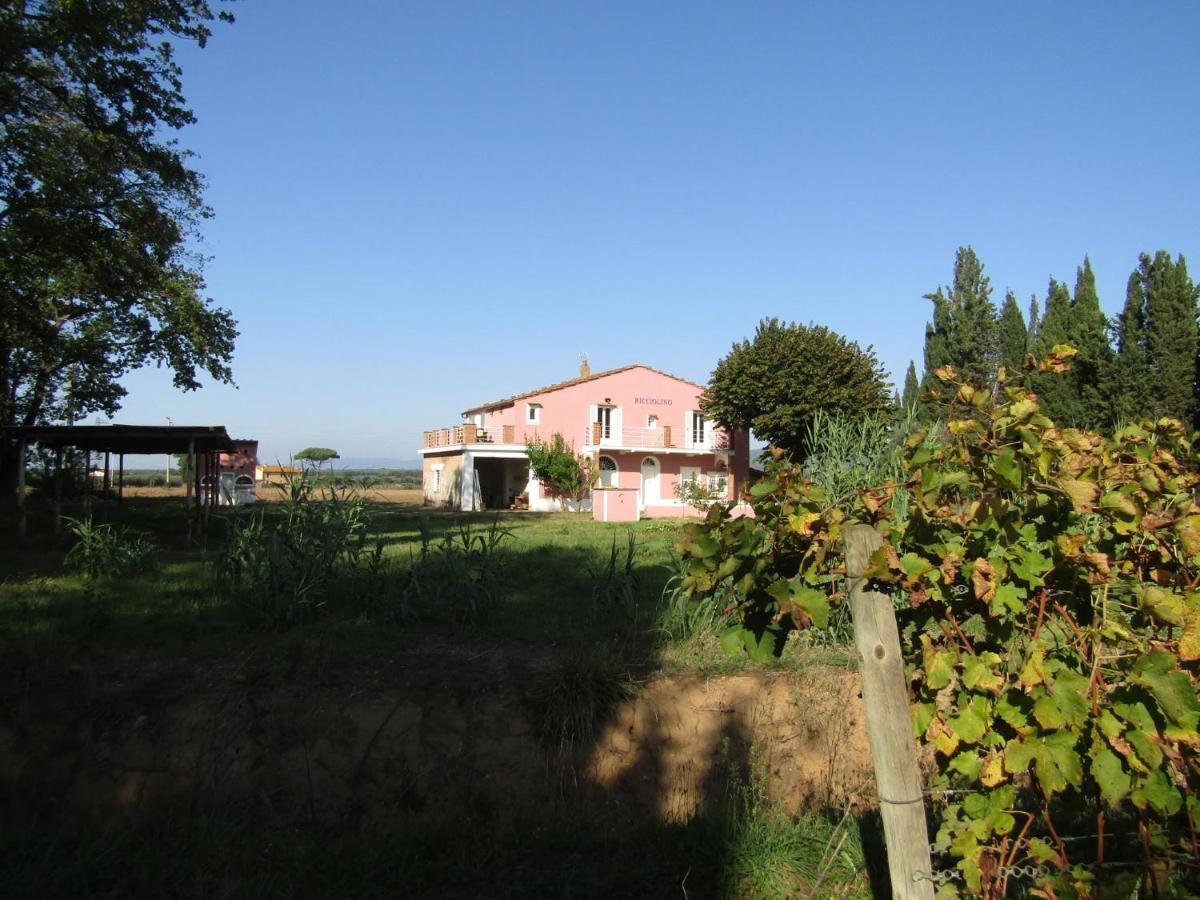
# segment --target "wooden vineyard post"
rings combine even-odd
[[[845,537],[849,598],[860,668],[868,734],[877,785],[893,898],[928,900],[934,896],[931,861],[922,790],[894,606],[887,595],[867,589],[864,575],[871,556],[883,541],[869,525],[854,525],[847,529]]]

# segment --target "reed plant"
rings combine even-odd
[[[67,519],[68,528],[75,541],[64,560],[66,569],[80,572],[86,579],[93,580],[101,578],[124,577],[140,574],[150,568],[156,548],[152,541],[142,532],[122,526],[94,523],[90,515],[80,519]]]

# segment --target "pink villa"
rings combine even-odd
[[[561,433],[577,451],[596,460],[600,480],[584,508],[597,504],[596,511],[621,508],[625,513],[604,518],[675,517],[690,512],[677,496],[681,480],[694,480],[726,500],[738,498],[748,483],[749,433],[727,432],[701,416],[699,401],[705,387],[643,365],[631,365],[592,374],[585,361],[577,378],[466,409],[459,425],[424,432],[422,449],[424,502],[464,510],[527,508],[544,511],[561,509],[559,498],[548,496],[539,481],[531,476],[525,442]]]

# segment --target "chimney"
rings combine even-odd
[[[580,353],[580,361],[581,359],[579,371],[581,379],[589,376],[591,371],[586,353]]]

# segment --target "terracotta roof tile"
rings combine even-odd
[[[474,413],[498,408],[510,405],[524,398],[554,391],[569,387],[636,368],[642,368],[660,375],[697,387],[702,391],[706,390],[705,386],[654,368],[649,366],[637,363],[594,373],[514,395],[510,397],[474,406],[462,411],[464,416]]]

